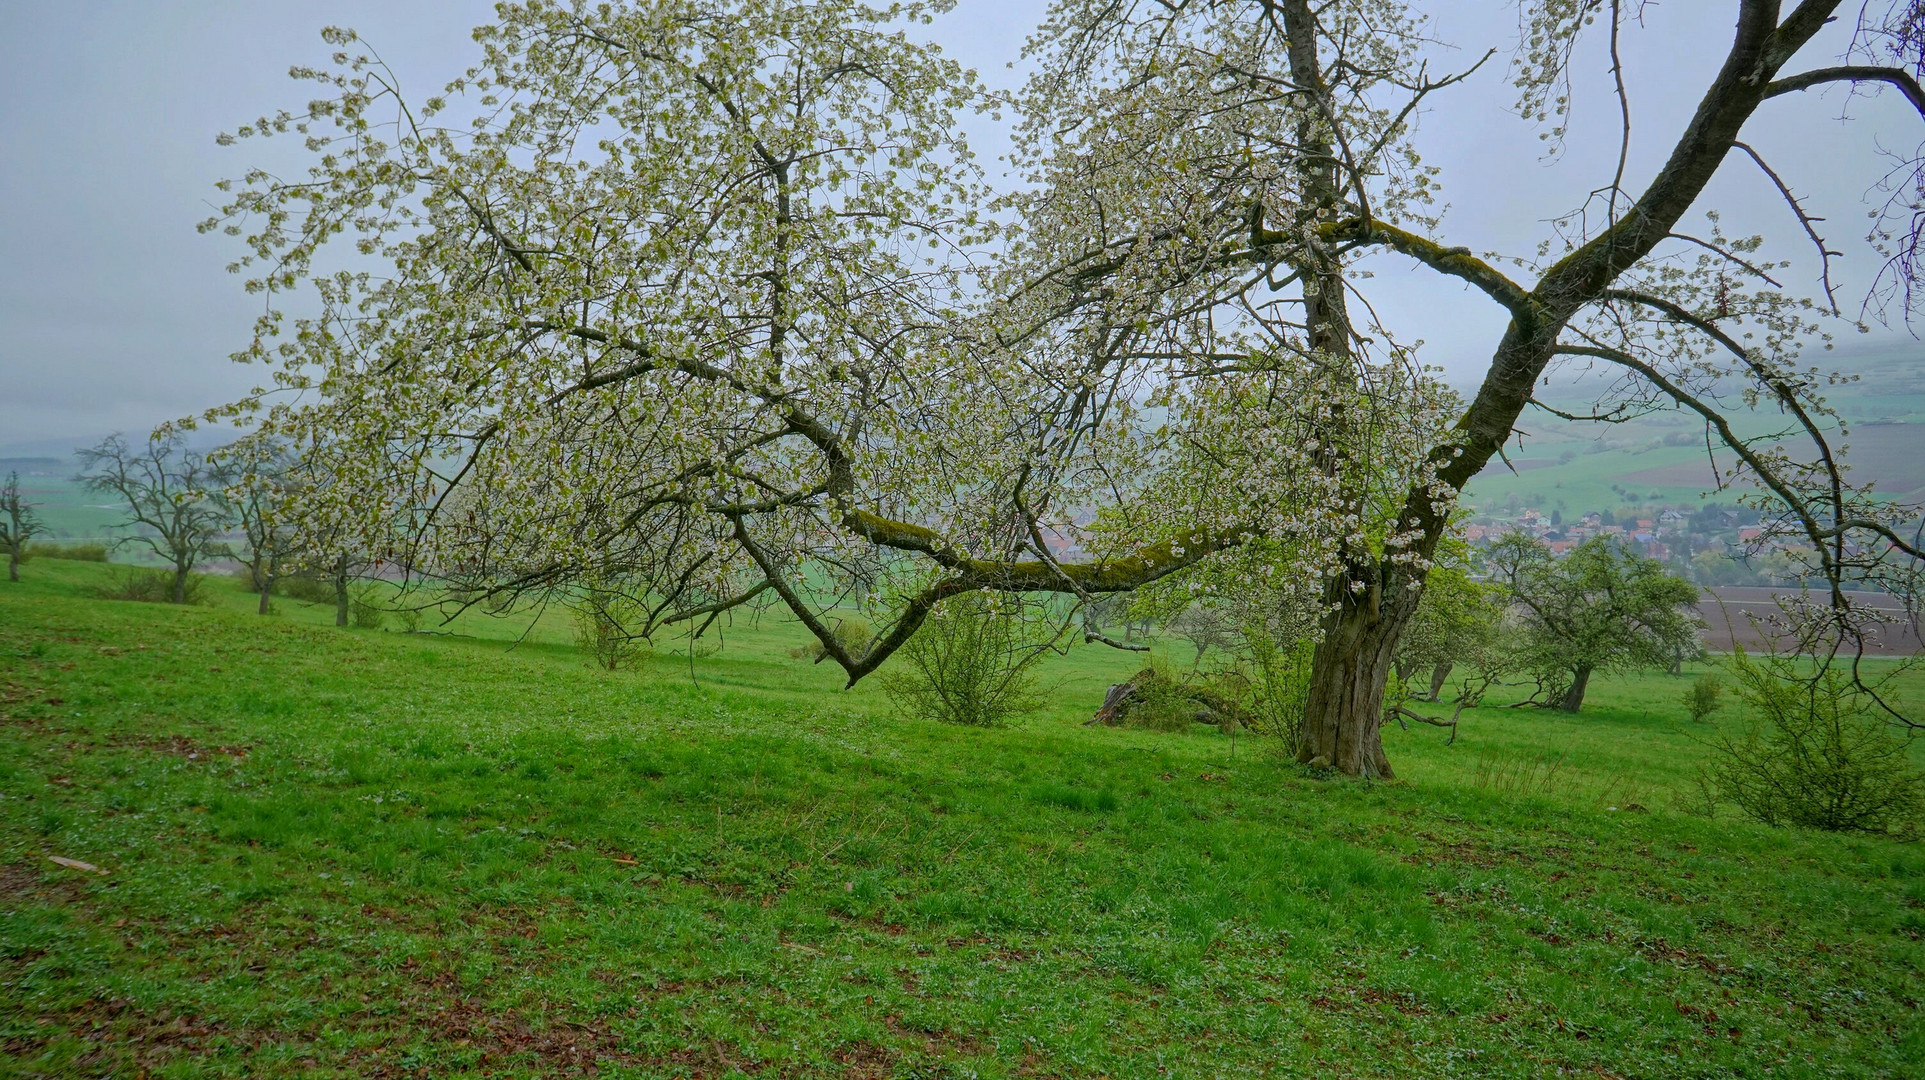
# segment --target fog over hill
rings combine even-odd
[[[1519,420],[1520,433],[1507,447],[1508,462],[1494,459],[1469,487],[1473,506],[1502,503],[1514,495],[1527,504],[1541,504],[1546,512],[1561,505],[1566,514],[1641,502],[1692,503],[1705,496],[1731,501],[1743,488],[1718,492],[1718,470],[1730,466],[1731,454],[1707,451],[1704,426],[1694,415],[1677,410],[1655,412],[1615,424],[1567,421],[1540,410],[1529,410]],[[1855,481],[1875,481],[1878,491],[1897,498],[1925,497],[1925,345],[1849,342],[1830,352],[1813,351],[1805,359],[1806,367],[1857,372],[1859,379],[1827,390],[1827,402],[1847,426],[1845,458]],[[1548,403],[1568,411],[1593,405],[1613,390],[1615,375],[1595,369],[1569,368],[1549,379],[1541,394]],[[1734,417],[1735,426],[1746,435],[1788,430],[1789,421],[1768,408]]]

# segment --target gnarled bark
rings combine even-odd
[[[1328,768],[1352,776],[1392,779],[1395,774],[1382,747],[1381,730],[1387,718],[1386,696],[1396,645],[1416,606],[1416,593],[1406,587],[1407,578],[1400,574],[1390,576],[1391,588],[1369,578],[1376,576],[1376,567],[1352,567],[1342,580],[1332,582],[1326,597],[1333,605],[1321,624],[1323,635],[1313,654],[1311,678],[1297,760],[1317,768]],[[1351,581],[1367,582],[1363,589],[1349,588]]]

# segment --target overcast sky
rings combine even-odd
[[[468,30],[492,12],[482,0],[0,0],[0,313],[0,454],[59,451],[113,430],[136,431],[236,396],[259,377],[225,358],[245,343],[258,305],[223,268],[238,253],[234,241],[194,230],[212,208],[215,182],[254,164],[259,145],[218,148],[216,133],[311,96],[285,76],[289,65],[323,60],[322,25],[358,29],[419,95],[437,88],[474,58]],[[1445,242],[1528,255],[1547,232],[1545,220],[1571,209],[1610,177],[1618,132],[1599,35],[1579,66],[1580,92],[1567,152],[1546,160],[1535,131],[1512,116],[1505,66],[1516,32],[1512,0],[1453,0],[1441,4],[1437,33],[1473,58],[1492,46],[1501,54],[1467,86],[1438,96],[1419,126],[1428,161],[1444,167]],[[1853,123],[1840,122],[1847,95],[1838,89],[1774,99],[1744,133],[1832,226],[1834,246],[1844,248],[1845,298],[1857,301],[1876,262],[1862,245],[1867,189],[1883,171],[1878,146],[1908,149],[1920,142],[1921,126],[1894,95],[1850,102]],[[1624,49],[1635,108],[1632,190],[1660,161],[1726,48],[1736,0],[1673,0],[1647,7],[1646,25],[1628,29]],[[1386,316],[1403,335],[1427,340],[1426,357],[1462,379],[1488,356],[1503,320],[1485,299],[1392,258],[1375,263]],[[931,33],[952,54],[1003,86],[1042,0],[963,0]],[[1768,180],[1733,157],[1700,208],[1720,207],[1730,233],[1759,232],[1785,239],[1776,250],[1804,259],[1796,228]],[[1799,68],[1830,62],[1842,41],[1840,31],[1800,58]],[[977,148],[992,159],[1005,145],[984,120]],[[1883,332],[1845,346],[1890,348],[1910,341]],[[1815,276],[1808,259],[1787,283],[1805,287]]]

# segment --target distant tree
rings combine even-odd
[[[1574,713],[1580,711],[1591,675],[1599,671],[1640,667],[1669,667],[1678,652],[1699,655],[1701,622],[1694,609],[1698,588],[1607,537],[1585,542],[1557,560],[1540,540],[1513,532],[1493,546],[1490,560],[1496,577],[1508,590],[1521,616],[1524,636],[1522,663],[1539,678],[1538,704]]]
[[[19,581],[18,567],[27,539],[43,531],[43,527],[31,504],[24,503],[20,494],[17,470],[9,473],[5,484],[0,486],[0,546],[6,549],[8,556],[9,581]]]
[[[156,433],[136,448],[117,434],[78,452],[84,467],[77,478],[91,490],[114,495],[125,503],[129,516],[120,524],[135,530],[117,543],[144,545],[170,565],[172,573],[171,600],[176,603],[186,602],[188,577],[206,559],[227,553],[222,537],[230,523],[225,507],[215,495],[219,485],[214,470],[204,455],[187,450],[178,435]]]
[[[1513,635],[1507,628],[1507,600],[1502,587],[1473,580],[1465,570],[1462,550],[1444,552],[1448,562],[1431,570],[1424,596],[1399,642],[1392,664],[1392,676],[1385,702],[1385,716],[1407,727],[1410,720],[1452,729],[1451,742],[1456,739],[1457,725],[1464,709],[1480,704],[1484,694],[1510,665]],[[1455,709],[1448,718],[1425,715],[1406,704],[1413,699],[1439,702],[1454,670],[1465,672],[1454,698]],[[1426,682],[1415,681],[1422,674]]]
[[[335,626],[342,627],[349,626],[352,601],[350,584],[363,576],[376,565],[351,538],[339,531],[309,531],[294,538],[296,558],[304,576],[321,580],[327,584],[335,610]]]
[[[258,614],[269,613],[271,594],[285,566],[296,553],[295,535],[281,517],[281,508],[295,480],[293,456],[284,445],[261,438],[245,438],[212,454],[216,496],[241,534],[245,550],[236,553],[259,597]]]
[[[1438,701],[1454,668],[1461,665],[1480,673],[1500,668],[1506,601],[1502,587],[1472,580],[1461,566],[1438,566],[1429,575],[1425,595],[1399,644],[1393,666],[1399,681],[1406,684],[1419,673],[1427,675],[1427,691],[1419,695],[1430,701]]]
[[[1200,668],[1205,654],[1213,649],[1226,653],[1234,652],[1243,642],[1242,627],[1236,610],[1228,605],[1204,602],[1199,602],[1184,609],[1170,624],[1170,629],[1190,643],[1195,651],[1191,671],[1195,672]]]
[[[338,448],[325,440],[303,444],[278,439],[273,432],[259,431],[249,437],[265,445],[278,442],[279,451],[248,450],[256,458],[271,458],[280,475],[261,494],[272,501],[261,524],[273,526],[278,576],[299,581],[288,586],[306,603],[329,603],[334,609],[336,627],[350,626],[357,596],[351,586],[388,564],[351,525],[348,517],[360,495],[353,483],[345,479],[332,457]],[[512,592],[502,594],[462,587],[460,564],[450,561],[442,573],[449,595],[464,605],[483,604],[490,610],[499,610],[512,601]]]

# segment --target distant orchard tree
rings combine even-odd
[[[283,506],[295,480],[293,457],[285,445],[264,437],[247,437],[217,451],[212,457],[217,499],[223,504],[246,546],[234,553],[248,573],[249,582],[259,595],[258,614],[268,614],[273,588],[297,550],[293,529],[284,521]]]
[[[1528,535],[1512,532],[1492,547],[1491,563],[1495,576],[1508,590],[1522,618],[1524,642],[1520,663],[1539,679],[1538,704],[1574,713],[1580,711],[1591,676],[1600,671],[1643,667],[1670,668],[1678,655],[1700,655],[1702,623],[1696,613],[1697,587],[1611,538],[1597,538],[1571,549],[1562,559],[1554,559],[1547,545]]]
[[[25,503],[21,497],[17,471],[9,473],[4,485],[0,485],[0,547],[7,549],[9,577],[10,581],[19,581],[18,567],[27,540],[44,530],[31,504]]]
[[[350,584],[380,569],[386,562],[351,525],[339,508],[353,506],[362,496],[338,466],[341,448],[330,441],[310,442],[289,463],[283,490],[290,500],[337,508],[332,512],[290,518],[285,539],[292,562],[301,576],[323,582],[331,595],[337,627],[349,626],[352,602]],[[515,589],[496,593],[462,588],[465,576],[458,565],[449,563],[443,576],[456,594],[464,595],[470,602],[514,597]],[[476,531],[484,534],[490,531],[485,522]]]
[[[1408,686],[1420,673],[1428,679],[1424,699],[1438,702],[1454,668],[1462,666],[1479,676],[1495,672],[1504,664],[1506,602],[1503,587],[1474,580],[1459,566],[1437,566],[1430,575],[1422,601],[1399,644],[1393,663],[1398,682]]]
[[[207,559],[225,554],[228,548],[222,538],[231,523],[226,510],[216,495],[220,482],[205,456],[187,449],[178,435],[156,433],[136,447],[117,434],[77,453],[84,465],[78,479],[93,491],[117,496],[125,505],[128,515],[120,526],[134,530],[117,543],[145,546],[167,563],[172,573],[171,600],[184,604],[189,574]]]

